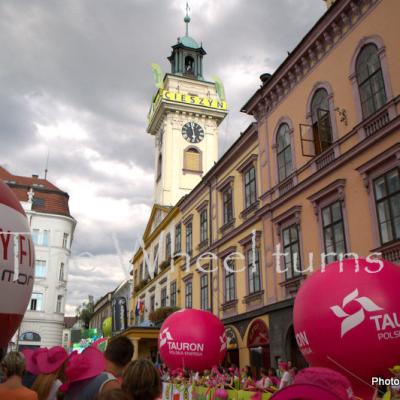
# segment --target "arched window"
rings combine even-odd
[[[26,332],[20,335],[20,340],[23,341],[27,341],[40,342],[41,340],[41,339],[40,335],[34,332]]]
[[[313,135],[315,150],[315,156],[321,153],[331,146],[333,139],[331,122],[329,108],[329,97],[328,92],[323,88],[319,88],[314,94],[311,103],[311,114]]]
[[[282,123],[279,127],[276,140],[277,144],[277,151],[278,173],[279,181],[283,181],[287,177],[289,176],[292,171],[292,160],[291,147],[289,127],[287,123]]]
[[[386,103],[387,99],[381,65],[377,47],[375,44],[369,43],[362,48],[356,60],[356,75],[363,118],[365,118],[372,114],[380,108]]]
[[[194,74],[194,61],[193,57],[189,56],[188,55],[185,59],[185,74]]]
[[[193,147],[188,147],[184,152],[184,169],[189,171],[200,172],[201,172],[202,168],[201,153],[197,148]]]
[[[160,153],[158,158],[157,165],[157,181],[161,178],[162,172],[162,156]]]

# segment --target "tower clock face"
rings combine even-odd
[[[188,142],[193,143],[198,143],[202,141],[204,137],[204,131],[202,127],[198,124],[194,122],[187,122],[182,128],[182,135]]]

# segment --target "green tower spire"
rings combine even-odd
[[[189,34],[189,24],[191,20],[191,19],[189,15],[190,8],[188,2],[186,2],[186,16],[184,17],[184,21],[186,25],[186,35],[188,38]]]
[[[203,57],[206,53],[201,44],[199,45],[193,38],[189,36],[189,25],[191,18],[189,14],[190,8],[188,2],[186,2],[186,14],[184,18],[184,22],[186,25],[186,32],[185,36],[179,38],[176,44],[172,46],[172,53],[168,58],[171,64],[171,72],[172,74],[188,76],[188,77],[196,79],[203,80],[203,64],[202,66]]]

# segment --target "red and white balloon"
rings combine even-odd
[[[0,328],[0,347],[5,347],[19,326],[27,307],[32,291],[34,280],[34,247],[30,232],[29,225],[25,213],[16,197],[9,187],[0,179]]]
[[[203,371],[209,369],[219,364],[223,361],[226,352],[227,346],[225,331],[224,326],[218,318],[210,312],[196,309],[185,309],[174,313],[165,320],[160,330],[158,341],[159,350],[162,359],[169,368],[173,370],[181,368],[186,368],[196,371]]]
[[[331,368],[346,375],[351,380],[357,396],[371,398],[372,389],[369,385],[373,376],[390,377],[389,368],[400,363],[400,267],[386,261],[370,259],[358,259],[358,267],[355,259],[343,260],[342,270],[338,262],[330,264],[324,272],[317,271],[307,278],[297,294],[294,306],[294,327],[297,342],[304,356],[311,365]]]

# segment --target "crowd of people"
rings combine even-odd
[[[134,349],[130,340],[125,337],[118,337],[109,341],[104,353],[92,346],[87,348],[81,353],[74,352],[69,355],[62,347],[58,346],[48,349],[25,350],[21,352],[10,352],[2,359],[1,364],[3,374],[0,385],[0,400],[55,400],[59,399],[72,400],[155,400],[161,397],[162,391],[162,384],[159,372],[150,360],[131,361],[133,356]]]
[[[271,368],[267,368],[254,369],[249,366],[247,366],[241,370],[235,365],[228,367],[216,367],[211,370],[207,370],[202,373],[189,371],[182,369],[171,371],[164,365],[160,365],[160,374],[163,382],[170,382],[180,384],[184,383],[209,387],[223,387],[227,389],[259,391],[264,391],[272,393],[289,385],[293,382],[295,376],[297,371],[290,362],[280,362],[278,370]]]
[[[332,399],[357,399],[352,394],[350,382],[341,373],[325,368],[307,368],[297,372],[295,367],[289,362],[280,362],[278,370],[261,368],[256,370],[248,366],[240,370],[235,364],[228,367],[216,367],[202,373],[181,369],[171,371],[164,365],[154,365],[152,361],[143,359],[131,361],[135,350],[130,340],[125,337],[117,337],[109,340],[104,354],[94,346],[88,347],[81,353],[74,352],[68,355],[62,347],[58,346],[48,349],[43,348],[18,352],[10,352],[1,360],[0,377],[0,400],[55,400],[59,399],[72,400],[158,400],[162,398],[163,386],[204,387],[213,389],[214,398],[227,398],[227,390],[244,390],[256,393],[259,397],[251,397],[261,399],[261,393],[270,393],[273,400],[294,399],[304,398],[299,393],[304,393],[307,399],[328,399],[327,394],[334,393]],[[390,396],[383,398],[396,399],[400,391],[397,387],[382,390],[381,395]],[[393,375],[400,378],[400,365],[391,370]],[[380,398],[377,390],[374,399]]]

